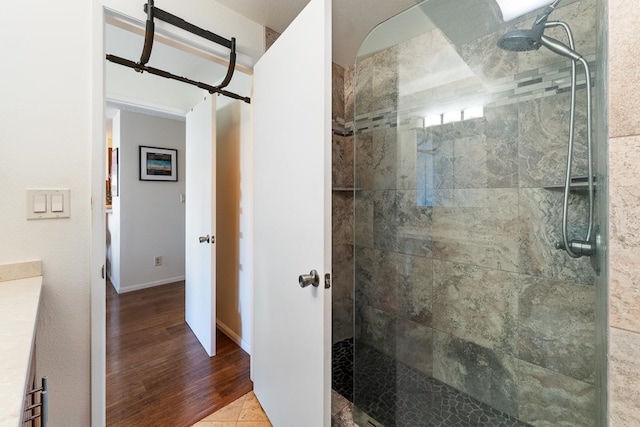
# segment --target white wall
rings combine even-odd
[[[91,2],[78,0],[59,3],[37,0],[29,4],[17,1],[4,3],[0,21],[0,37],[3,41],[3,54],[15,61],[13,65],[4,64],[0,84],[0,192],[2,196],[0,204],[0,263],[38,259],[43,261],[44,286],[38,323],[36,356],[38,374],[49,376],[51,406],[51,426],[89,426],[90,318],[90,272],[91,146],[91,62]],[[25,221],[25,188],[39,188],[70,188],[71,202],[69,219]],[[104,185],[104,163],[100,162],[100,179]]]
[[[251,352],[252,307],[252,224],[250,215],[252,211],[252,146],[250,118],[251,111],[249,105],[243,102],[219,97],[217,107],[217,239],[217,325],[247,352]],[[251,80],[249,76],[239,73],[234,76],[234,88],[242,93],[249,93],[251,89]]]
[[[104,155],[92,158],[94,147],[104,147],[101,89],[102,73],[94,65],[102,62],[102,15],[93,13],[96,1],[72,0],[61,2],[35,0],[31,2],[12,1],[4,2],[0,22],[0,36],[3,41],[3,54],[13,63],[4,65],[0,82],[0,186],[0,234],[0,262],[4,263],[34,259],[43,259],[44,285],[37,335],[37,371],[50,377],[50,426],[90,426],[90,362],[91,324],[101,328],[100,321],[90,316],[90,307],[100,316],[104,309],[104,291],[97,286],[90,290],[90,281],[99,276],[99,268],[92,268],[102,257],[92,240],[92,232],[98,235],[105,227],[92,227],[92,177],[96,174],[94,195],[104,193]],[[227,36],[237,36],[240,50],[256,58],[262,53],[262,27],[209,0],[180,1],[166,0],[162,6],[168,11]],[[71,192],[71,215],[70,219],[25,221],[25,187],[69,188]],[[108,0],[104,4],[143,19],[142,3],[128,0]],[[104,221],[103,201],[95,199],[96,221]],[[94,347],[96,360],[100,360],[100,336]],[[98,247],[104,248],[104,237],[100,234]],[[105,381],[96,374],[95,382]],[[90,306],[91,294],[96,298]]]
[[[161,117],[126,111],[120,111],[118,120],[114,120],[114,133],[119,121],[119,137],[114,138],[114,146],[118,144],[120,161],[119,166],[120,183],[119,196],[114,198],[113,209],[113,228],[119,232],[119,238],[112,235],[112,247],[114,252],[119,252],[119,272],[114,267],[110,275],[118,280],[113,282],[119,293],[175,282],[184,279],[185,205],[180,200],[180,195],[185,194],[185,122]],[[139,181],[139,149],[141,145],[178,150],[178,182]],[[162,265],[156,267],[153,262],[154,256],[163,256]],[[114,247],[115,243],[119,243],[119,249]]]

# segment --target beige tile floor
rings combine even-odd
[[[273,427],[253,392],[250,392],[193,425],[192,427]]]

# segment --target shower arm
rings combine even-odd
[[[578,59],[584,67],[585,72],[587,95],[587,135],[588,157],[588,180],[589,202],[588,231],[584,241],[574,240],[570,240],[568,234],[568,204],[570,188],[573,153],[575,118],[576,90],[576,60],[571,59],[571,97],[570,128],[569,137],[563,206],[562,225],[562,241],[556,244],[556,249],[564,249],[572,258],[578,258],[584,255],[591,255],[595,252],[590,241],[593,228],[594,192],[593,178],[592,145],[591,89],[590,72],[588,63],[582,56]],[[575,45],[572,33],[570,27],[564,21],[552,21],[545,23],[545,28],[560,26],[565,30],[569,41],[570,48],[575,52]],[[551,7],[556,5],[559,1],[556,1]]]

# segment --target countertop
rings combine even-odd
[[[26,278],[0,281],[0,426],[20,426],[25,391],[27,383],[30,364],[30,358],[34,342],[37,317],[42,284],[42,276],[37,276]]]

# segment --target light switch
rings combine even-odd
[[[33,213],[45,213],[47,210],[47,198],[46,194],[36,194],[34,195],[33,196]]]
[[[51,189],[38,188],[36,189],[26,189],[26,219],[31,220],[58,219],[70,218],[70,190],[65,188]]]
[[[61,194],[52,194],[51,197],[51,212],[63,212],[64,210],[64,196]]]

